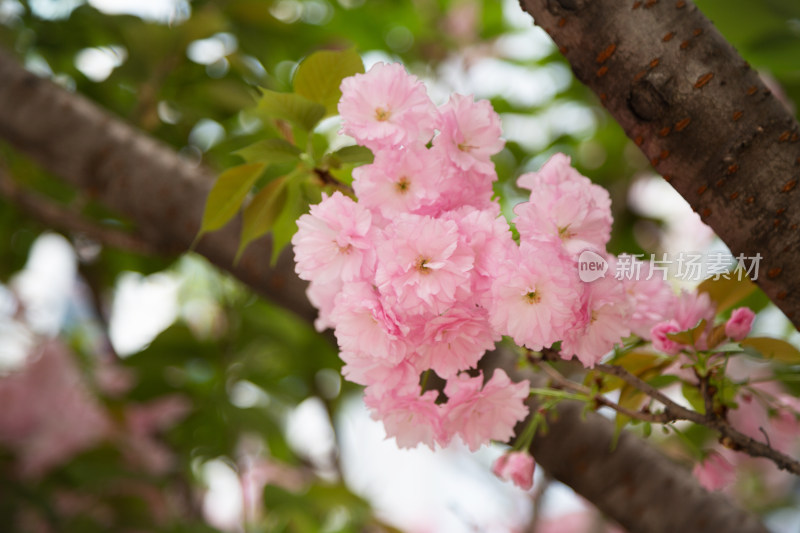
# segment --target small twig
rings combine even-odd
[[[598,394],[593,394],[589,388],[574,382],[570,380],[544,362],[531,358],[530,360],[536,364],[551,380],[554,383],[560,387],[572,390],[588,397],[597,404],[611,408],[621,414],[640,421],[655,423],[667,423],[680,419],[665,413],[647,413],[627,408],[614,402],[605,396]]]
[[[721,435],[721,442],[725,446],[738,451],[742,451],[754,457],[764,457],[770,459],[781,469],[800,475],[800,462],[774,449],[770,445],[758,441],[736,430],[726,421],[712,415],[706,416],[681,406],[669,398],[660,391],[621,367],[604,364],[598,364],[594,367],[602,372],[616,376],[664,405],[666,414],[688,420],[715,430]]]
[[[354,191],[352,187],[344,183],[338,179],[326,169],[316,168],[316,167],[312,170],[324,184],[331,185],[349,194],[354,194]]]

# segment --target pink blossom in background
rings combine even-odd
[[[190,399],[180,394],[162,396],[145,404],[136,404],[128,406],[125,412],[125,426],[119,435],[125,455],[132,464],[142,467],[149,473],[156,475],[164,474],[174,467],[175,459],[170,449],[156,438],[158,434],[172,427],[187,416],[192,411],[192,405]]]
[[[472,170],[485,175],[496,176],[490,157],[503,149],[505,142],[501,139],[502,131],[499,117],[487,100],[474,101],[472,96],[453,94],[448,103],[440,108],[440,119],[437,125],[440,132],[433,140],[434,149],[441,150],[455,167],[463,171]]]
[[[298,230],[291,240],[294,246],[297,274],[302,279],[324,283],[339,279],[346,281],[358,280],[370,276],[374,268],[374,242],[370,231],[372,227],[372,213],[338,191],[329,197],[324,195],[321,203],[311,206],[310,214],[302,215],[297,222]]]
[[[341,132],[351,136],[359,143],[370,148],[427,143],[432,136],[438,117],[437,111],[427,94],[424,84],[415,77],[407,73],[402,65],[395,63],[377,63],[366,73],[343,79],[341,86],[342,94],[338,109],[343,121]]]
[[[684,346],[666,337],[670,333],[676,333],[682,331],[681,327],[676,320],[672,319],[658,323],[651,329],[650,336],[654,348],[663,352],[668,355],[676,355]]]
[[[730,485],[735,481],[736,475],[734,466],[718,453],[712,451],[703,461],[694,467],[693,474],[701,485],[710,491],[718,491]]]
[[[17,455],[20,476],[28,478],[39,478],[50,470],[65,463],[77,454],[93,447],[110,438],[112,434],[112,424],[104,409],[90,393],[68,349],[57,341],[48,341],[41,345],[38,353],[29,355],[28,361],[22,369],[0,379],[0,441]]]
[[[503,455],[496,460],[493,466],[492,470],[495,475],[501,479],[512,482],[523,490],[530,490],[533,485],[533,476],[535,467],[535,463],[533,457],[529,453],[520,451],[513,451]]]
[[[530,386],[528,381],[513,383],[503,369],[496,369],[491,379],[482,386],[483,376],[471,378],[463,374],[456,378],[448,380],[445,390],[448,400],[446,406],[447,412],[444,422],[444,432],[449,435],[458,433],[471,451],[475,451],[483,444],[491,440],[505,442],[513,436],[513,429],[517,422],[524,420],[528,413],[528,409],[524,402],[529,396]]]
[[[728,337],[735,341],[741,341],[749,334],[756,314],[750,309],[745,307],[741,307],[734,310],[725,325],[725,332]]]
[[[706,292],[701,293],[683,290],[679,295],[676,301],[673,319],[677,321],[681,331],[693,328],[702,320],[706,320],[709,324],[713,323],[713,319],[716,313],[716,307]]]
[[[669,283],[657,272],[651,272],[650,263],[633,258],[633,272],[638,274],[622,280],[632,308],[630,323],[632,333],[646,340],[650,339],[653,326],[670,318],[674,315],[677,297]]]

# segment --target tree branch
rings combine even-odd
[[[653,165],[692,206],[734,253],[750,257],[763,256],[756,282],[796,326],[800,326],[800,230],[798,175],[800,171],[800,129],[792,114],[769,92],[758,75],[689,0],[521,0],[521,7],[533,16],[535,23],[548,32],[572,66],[575,76],[590,88]]]
[[[22,189],[8,174],[7,170],[0,163],[0,194],[31,216],[45,225],[62,231],[80,233],[92,240],[105,245],[147,255],[167,252],[165,250],[159,250],[140,237],[117,229],[103,226],[93,223],[75,212],[59,205],[43,196]]]

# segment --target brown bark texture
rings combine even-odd
[[[575,76],[590,88],[654,166],[692,206],[734,253],[748,258],[762,255],[756,282],[796,326],[800,326],[800,213],[798,181],[800,177],[800,135],[796,120],[695,5],[686,0],[521,0],[521,7],[533,16],[534,22],[548,32],[572,66]]]
[[[0,52],[0,137],[53,173],[133,220],[142,235],[160,249],[184,251],[193,240],[199,224],[205,199],[213,181],[210,173],[181,159],[176,153],[101,110],[87,100],[23,70],[9,54]],[[590,413],[583,421],[578,407],[567,403],[550,423],[548,435],[537,437],[533,449],[538,462],[632,532],[701,531],[765,532],[763,526],[719,494],[709,494],[700,488],[686,469],[678,466],[637,437],[624,433],[616,450],[611,450],[612,425],[607,419]],[[304,297],[304,284],[295,277],[290,259],[283,257],[275,269],[269,269],[269,245],[262,242],[252,245],[237,268],[233,264],[238,238],[236,223],[203,239],[196,250],[278,304],[310,319],[315,313]],[[501,364],[512,373],[515,362],[506,360]]]

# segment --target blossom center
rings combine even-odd
[[[375,109],[375,117],[377,121],[382,122],[388,121],[391,116],[391,111],[380,107]]]
[[[431,268],[426,265],[431,260],[424,257],[419,257],[415,264],[415,269],[423,274],[427,274],[431,272]]]
[[[395,186],[398,192],[404,195],[408,190],[410,186],[410,182],[406,176],[402,176],[396,183]]]
[[[573,237],[576,234],[569,231],[570,226],[568,224],[567,226],[561,227],[558,228],[558,235],[561,240],[567,240]]]
[[[528,304],[532,304],[539,303],[541,300],[541,296],[538,292],[534,290],[530,290],[529,292],[524,295],[524,298]]]
[[[475,146],[470,145],[466,143],[459,143],[457,146],[458,150],[464,152],[469,152],[476,148]]]

